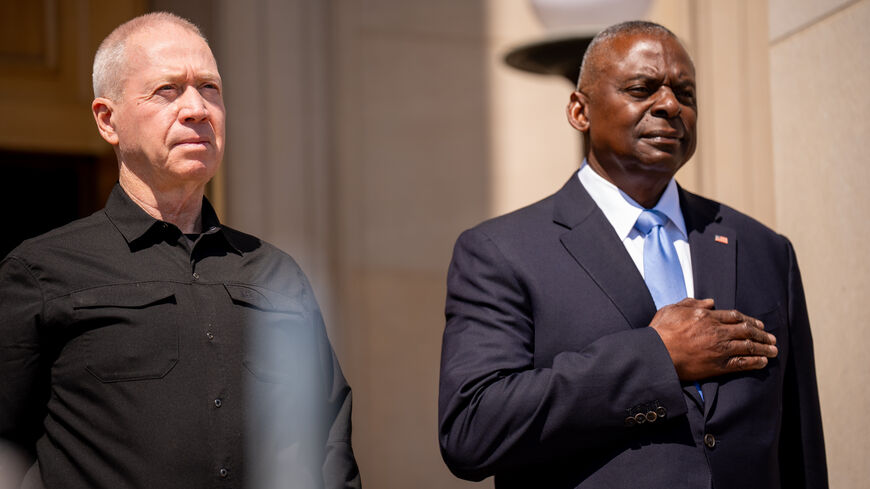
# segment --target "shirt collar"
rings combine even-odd
[[[606,180],[592,169],[585,159],[578,173],[578,177],[581,183],[604,214],[622,241],[630,235],[639,216],[644,208],[612,183]],[[671,178],[662,196],[653,209],[664,213],[681,233],[683,239],[687,239],[686,225],[680,208],[679,197],[675,180]]]
[[[125,239],[132,249],[140,249],[149,245],[170,233],[179,236],[180,232],[176,226],[170,223],[156,219],[148,214],[132,200],[118,183],[116,183],[106,203],[105,212],[108,218]],[[214,209],[207,199],[203,197],[201,216],[203,234],[221,234],[232,249],[241,255],[242,253],[230,234],[223,232],[223,228]]]

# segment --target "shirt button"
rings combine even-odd
[[[222,405],[222,400],[219,398],[218,398],[214,400],[214,403],[215,407],[220,408]]]
[[[196,272],[195,271],[192,275],[192,276],[194,280],[198,280],[200,277],[200,275]]]
[[[213,340],[215,336],[214,335],[213,333],[209,331],[209,332],[206,333],[208,340]]]
[[[715,447],[716,443],[715,437],[711,434],[707,433],[709,434],[705,434],[704,439],[704,443],[707,447],[711,449]]]
[[[228,470],[225,468],[221,467],[219,470],[219,474],[221,478],[226,478],[228,475]]]

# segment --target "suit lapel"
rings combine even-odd
[[[568,182],[554,197],[554,222],[569,228],[560,238],[563,245],[576,261],[607,295],[632,328],[646,327],[656,311],[655,305],[643,279],[609,222],[582,186],[574,173]],[[686,224],[693,271],[694,293],[695,298],[714,298],[716,310],[734,309],[736,301],[736,258],[737,236],[736,231],[722,224],[718,204],[691,194],[680,188],[680,205]],[[702,383],[704,413],[707,418],[718,397],[718,383],[714,378]],[[690,384],[684,390],[700,407],[701,401],[694,385]]]
[[[632,328],[646,327],[656,311],[655,306],[642,277],[607,219],[582,186],[575,173],[567,183],[555,196],[554,207],[554,221],[570,229],[560,237],[562,244],[577,262],[607,295]]]
[[[719,213],[719,204],[699,197],[680,189],[681,208],[686,222],[692,264],[695,298],[712,298],[715,302],[715,308],[719,310],[734,309],[736,301],[736,253],[738,237],[735,230],[721,224]],[[715,403],[718,392],[718,383],[713,378],[702,384],[706,417]]]

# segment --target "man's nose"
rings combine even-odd
[[[189,85],[177,100],[179,107],[178,117],[181,122],[200,122],[206,120],[209,115],[205,100],[196,88]]]
[[[659,117],[671,118],[676,117],[680,114],[682,108],[673,91],[670,87],[665,86],[661,86],[657,92],[655,102],[652,108],[652,114]]]

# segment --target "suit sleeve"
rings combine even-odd
[[[615,333],[600,338],[581,351],[561,352],[546,369],[534,364],[535,321],[525,280],[492,240],[478,229],[464,232],[457,242],[448,275],[446,309],[446,326],[443,337],[439,399],[439,439],[443,457],[453,473],[465,479],[480,480],[499,471],[565,456],[573,451],[590,450],[624,442],[646,427],[627,426],[626,417],[639,407],[642,414],[661,406],[668,419],[686,414],[687,408],[673,364],[658,334],[650,328],[627,329],[622,325],[614,328]]]
[[[6,258],[0,265],[0,380],[0,452],[15,451],[14,457],[23,456],[26,461],[33,461],[35,457],[35,443],[43,431],[42,425],[48,393],[48,370],[44,360],[45,353],[41,344],[39,330],[43,307],[43,297],[39,284],[25,263],[15,258]],[[0,453],[3,459],[10,460],[8,453]]]
[[[782,404],[783,414],[779,453],[782,487],[797,488],[828,488],[825,450],[816,378],[812,338],[801,277],[793,248],[789,242],[789,344],[790,354],[787,360]]]

